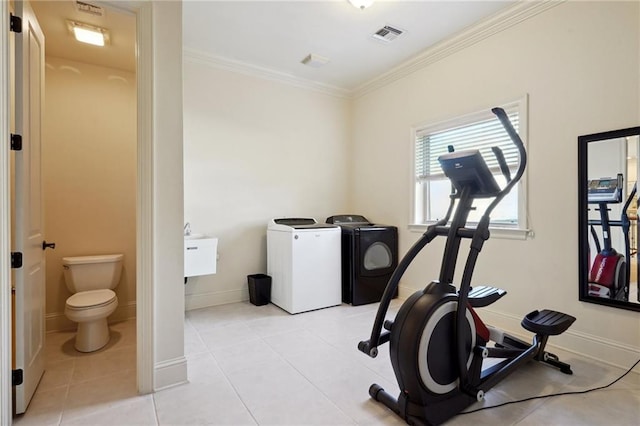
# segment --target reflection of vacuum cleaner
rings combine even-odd
[[[608,204],[618,204],[622,202],[623,175],[619,173],[616,178],[609,178],[593,179],[588,182],[588,204],[597,204],[600,215],[600,220],[589,220],[590,232],[594,240],[597,253],[589,274],[588,294],[592,296],[625,301],[629,300],[630,265],[628,261],[630,257],[630,247],[629,236],[630,222],[627,211],[636,192],[636,184],[626,200],[621,213],[621,220],[610,220]],[[621,227],[624,238],[625,254],[619,253],[611,246],[611,227]],[[594,226],[602,226],[603,248],[601,245]]]

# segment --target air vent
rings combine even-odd
[[[394,40],[400,36],[405,33],[405,31],[388,25],[385,25],[384,27],[375,32],[372,36],[374,39],[388,43]]]
[[[104,8],[98,6],[83,2],[79,1],[76,1],[76,9],[80,12],[89,14],[95,16],[103,17],[104,15]]]
[[[302,60],[301,61],[302,64],[310,66],[316,68],[322,67],[323,66],[330,62],[330,59],[317,54],[309,54]]]

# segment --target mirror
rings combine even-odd
[[[580,281],[579,296],[581,301],[607,305],[632,310],[640,311],[640,285],[638,279],[638,242],[640,238],[638,223],[638,200],[636,187],[639,174],[640,127],[624,129],[582,136],[578,137],[579,177],[579,244],[580,250],[579,273]]]

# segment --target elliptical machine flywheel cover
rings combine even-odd
[[[458,297],[454,294],[433,294],[428,292],[418,291],[408,298],[399,311],[393,326],[390,339],[390,349],[391,361],[401,390],[417,402],[420,394],[420,401],[429,396],[436,397],[456,391],[459,381],[457,365],[455,334],[455,320]],[[467,359],[467,368],[469,368],[474,357],[473,348],[476,343],[476,334],[475,323],[471,313],[468,309],[466,315],[467,325],[464,329],[465,350]],[[414,380],[417,376],[421,380]]]

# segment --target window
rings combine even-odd
[[[491,149],[494,145],[501,148],[513,176],[518,166],[518,152],[500,122],[492,112],[488,110],[432,125],[421,126],[413,129],[414,155],[414,177],[413,224],[422,227],[436,221],[445,216],[450,200],[451,184],[443,172],[438,161],[439,156],[448,152],[448,147],[453,146],[455,150],[478,149],[501,187],[505,185],[506,181],[500,170],[499,165]],[[491,213],[491,228],[519,230],[526,236],[526,195],[525,175],[522,179]],[[516,130],[526,144],[526,98],[503,106]],[[478,222],[484,210],[493,199],[479,199],[474,201],[475,209],[469,214],[469,223]]]

